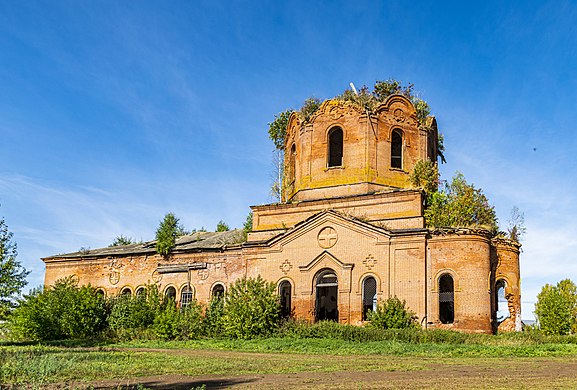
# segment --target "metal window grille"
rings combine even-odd
[[[439,302],[453,302],[454,300],[454,293],[452,292],[442,292],[440,293],[439,294]]]
[[[193,292],[188,288],[186,288],[182,291],[181,296],[181,307],[185,307],[192,301],[193,297]]]
[[[377,286],[376,281],[374,277],[367,277],[363,283],[363,320],[367,320],[367,312],[376,310],[376,300]]]
[[[391,150],[391,167],[401,169],[402,167],[402,135],[397,131],[393,131],[392,135]]]

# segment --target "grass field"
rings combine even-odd
[[[114,388],[129,386],[144,388],[193,388],[205,385],[209,388],[236,386],[280,388],[444,388],[577,388],[577,344],[540,340],[536,341],[526,336],[485,336],[466,339],[464,343],[412,343],[392,340],[363,342],[332,339],[273,338],[254,340],[202,340],[181,342],[135,341],[114,343],[96,342],[59,342],[37,344],[0,343],[0,381],[2,387],[55,388]]]

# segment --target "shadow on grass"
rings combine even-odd
[[[115,343],[113,341],[100,339],[81,339],[77,340],[64,340],[42,341],[18,341],[0,340],[0,347],[17,346],[48,346],[68,348],[78,348],[87,347],[85,348],[105,346]]]
[[[255,378],[225,378],[205,380],[201,380],[194,378],[190,378],[186,377],[178,378],[168,376],[163,379],[149,379],[145,378],[135,379],[133,383],[125,385],[112,384],[100,385],[96,385],[89,388],[102,390],[107,389],[140,390],[144,388],[147,389],[164,389],[189,390],[198,388],[201,389],[226,389],[232,386],[252,383],[258,380]]]

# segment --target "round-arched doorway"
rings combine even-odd
[[[316,301],[315,310],[315,320],[318,321],[325,320],[338,321],[338,280],[336,274],[333,270],[328,269],[320,272],[315,280]]]

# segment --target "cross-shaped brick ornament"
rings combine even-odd
[[[281,264],[280,268],[284,274],[287,274],[293,266],[292,265],[289,261],[288,259]]]
[[[368,269],[372,269],[377,262],[377,260],[372,256],[374,255],[369,254],[363,262]]]
[[[338,237],[337,233],[335,229],[331,227],[325,227],[319,232],[318,239],[319,245],[323,248],[329,248],[335,245],[338,239]]]

